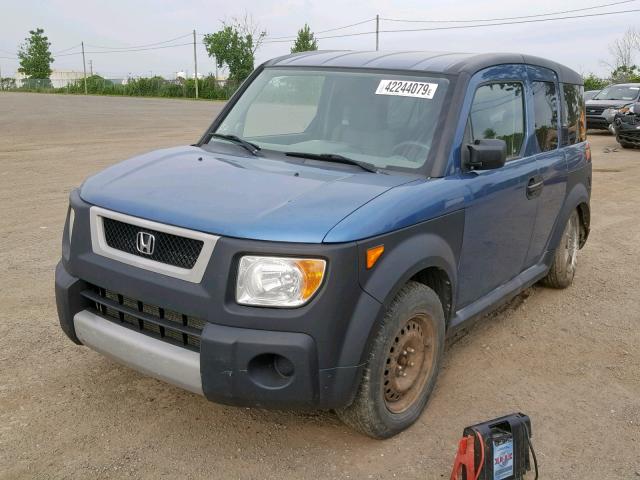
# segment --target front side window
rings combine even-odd
[[[423,167],[429,157],[436,128],[442,121],[442,109],[449,82],[447,78],[350,70],[338,71],[332,69],[266,68],[247,88],[214,133],[239,136],[259,146],[266,155],[273,152],[340,155],[381,168],[414,170]],[[210,144],[224,140],[212,136]]]
[[[583,96],[583,87],[579,85],[562,83],[563,100],[562,131],[562,142],[563,146],[572,145],[586,140],[586,125],[585,108]]]
[[[558,145],[558,107],[556,89],[555,83],[551,82],[537,81],[532,82],[534,106],[535,128],[535,133],[540,151],[543,152],[556,149]]]
[[[519,156],[524,138],[524,120],[523,87],[521,83],[515,82],[498,82],[480,86],[476,91],[471,109],[469,120],[470,134],[472,141],[483,139],[500,139],[505,141],[507,146],[507,159],[512,159]]]

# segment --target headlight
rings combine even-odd
[[[239,264],[236,292],[236,300],[239,304],[259,306],[296,307],[303,305],[315,294],[322,282],[326,267],[326,261],[321,259],[297,258],[258,256],[243,256]]]

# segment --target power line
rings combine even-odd
[[[68,48],[57,51],[52,53],[53,55],[57,55],[64,52],[75,49],[76,48],[81,47],[81,43],[78,44]]]
[[[458,25],[438,27],[407,29],[379,30],[379,33],[396,33],[409,32],[432,31],[450,30],[470,28],[478,28],[496,26],[510,25],[532,23],[537,23],[562,20],[585,18],[589,17],[610,15],[636,12],[640,11],[640,9],[633,9],[621,11],[596,13],[592,14],[577,15],[560,17],[540,19],[500,22],[469,25]],[[366,31],[355,33],[317,37],[315,38],[319,40],[349,37],[367,35],[376,33],[374,31]],[[281,43],[290,42],[290,40],[265,40],[263,44],[274,43]]]
[[[381,18],[383,20],[393,22],[418,23],[464,23],[487,22],[498,21],[513,20],[549,16],[590,10],[612,6],[622,4],[631,3],[638,0],[625,0],[616,2],[575,9],[552,12],[532,15],[508,17],[481,19],[464,19],[462,20],[458,19],[452,20],[425,20],[403,19]]]
[[[315,34],[313,35],[331,32],[349,28],[371,22],[375,20],[375,17],[367,19],[351,24],[325,30],[313,32]],[[293,37],[293,38],[297,37],[297,33],[293,35],[280,36],[276,37],[266,36],[271,40],[277,40],[289,38]]]
[[[436,27],[412,29],[380,30],[380,33],[416,32],[423,31],[429,31],[446,30],[470,28],[477,28],[495,26],[535,23],[562,20],[583,18],[599,16],[612,15],[626,13],[639,12],[640,9],[632,9],[623,11],[607,12],[560,17],[542,19],[524,20],[508,22],[501,22],[480,24],[468,25],[462,25],[442,27]]]
[[[185,43],[170,45],[158,46],[154,47],[142,48],[138,48],[126,50],[106,50],[90,51],[86,51],[85,54],[93,54],[116,53],[125,53],[143,51],[162,49],[190,45],[194,45],[191,41],[190,43]],[[81,54],[81,52],[74,52],[63,54],[57,56],[68,56],[77,55]]]
[[[154,46],[169,43],[192,35],[192,32],[187,34],[183,35],[167,40],[147,44],[126,46],[124,47],[110,47],[93,45],[87,44],[87,47],[103,49],[110,50],[121,50],[134,49]]]
[[[620,1],[580,8],[532,15],[508,17],[483,19],[445,20],[421,20],[403,19],[381,18],[381,20],[396,22],[425,23],[465,23],[488,22],[523,19],[550,16],[602,8],[617,5],[635,2],[638,0],[624,0]],[[349,28],[371,22],[376,18],[371,18],[347,25],[329,29],[314,32],[314,35],[322,34]],[[298,34],[288,35],[275,37],[267,36],[263,43],[283,43],[289,39],[294,39]],[[369,34],[376,33],[372,31],[360,32],[350,34],[321,37],[316,37],[316,39],[336,38]]]
[[[365,35],[375,33],[375,31],[367,31],[365,32],[359,32],[347,34],[336,35],[320,37],[313,37],[317,40],[320,40],[336,38],[340,38]],[[288,40],[265,40],[261,43],[267,44],[270,43],[286,43],[294,41],[290,39]]]

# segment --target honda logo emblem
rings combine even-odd
[[[146,255],[152,255],[154,251],[155,243],[155,236],[147,232],[139,231],[136,238],[136,247],[139,252]]]

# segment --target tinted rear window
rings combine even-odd
[[[575,144],[586,140],[586,121],[583,94],[583,87],[579,85],[569,84],[562,84],[563,100],[562,129],[562,146]]]
[[[554,82],[532,81],[534,103],[535,125],[535,133],[540,151],[547,151],[556,149],[558,145],[558,111],[557,94]]]

